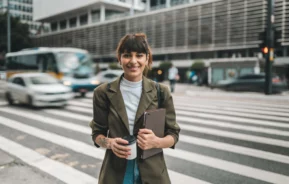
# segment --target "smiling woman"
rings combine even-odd
[[[141,153],[145,150],[157,148],[173,148],[177,142],[180,129],[176,121],[175,111],[171,94],[166,86],[159,84],[160,90],[163,98],[160,107],[166,109],[164,137],[157,137],[152,130],[147,129],[143,127],[144,121],[143,114],[146,110],[150,110],[158,108],[158,99],[156,86],[155,82],[145,77],[146,72],[152,66],[152,53],[146,38],[146,35],[142,33],[136,34],[129,34],[123,37],[120,41],[117,50],[117,59],[123,70],[124,74],[112,82],[102,84],[94,90],[93,103],[93,120],[89,123],[92,130],[92,138],[95,146],[106,148],[106,153],[101,170],[99,178],[99,184],[133,184],[157,183],[160,184],[171,184],[162,152],[145,159],[141,159]],[[130,141],[125,138],[130,137],[137,143],[137,147],[129,146]]]

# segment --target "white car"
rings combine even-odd
[[[62,106],[66,105],[68,100],[74,97],[71,88],[66,86],[61,83],[55,78],[48,74],[42,73],[22,73],[20,74],[16,74],[9,78],[7,85],[6,98],[9,104],[12,105],[16,101],[21,103],[25,103],[31,106]]]
[[[94,78],[93,76],[93,81],[95,81],[95,83],[99,85],[106,82],[111,82],[113,81],[123,74],[123,70],[109,70],[111,69],[103,71],[102,71],[98,73]]]

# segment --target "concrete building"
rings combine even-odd
[[[31,34],[36,34],[41,24],[40,22],[34,22],[33,19],[33,0],[9,0],[10,2],[10,14],[15,17],[18,17],[21,21],[23,23],[27,23],[29,26]],[[8,10],[7,9],[8,0],[0,0],[0,7],[6,7],[0,9],[0,13],[4,13]]]
[[[102,63],[107,62],[111,62],[115,60],[115,49],[120,38],[127,33],[142,32],[147,34],[149,42],[152,47],[155,65],[162,61],[172,61],[178,67],[188,67],[197,59],[201,59],[205,61],[212,62],[222,60],[255,61],[259,61],[260,50],[257,46],[261,41],[258,35],[266,28],[266,16],[267,0],[155,0],[149,0],[145,1],[135,0],[133,5],[131,0],[84,0],[80,1],[62,0],[51,0],[42,2],[46,5],[34,3],[35,15],[34,13],[35,20],[43,22],[49,22],[51,26],[51,31],[36,37],[34,40],[35,46],[66,46],[82,48],[89,50],[93,55],[96,61]],[[275,18],[276,28],[282,31],[282,38],[278,41],[283,45],[276,50],[277,57],[287,58],[289,49],[289,33],[288,21],[289,8],[287,0],[275,0]],[[46,8],[47,12],[42,9],[45,7],[54,7],[56,9]],[[224,69],[224,77],[227,69]]]

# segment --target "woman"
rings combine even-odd
[[[143,128],[143,120],[142,115],[145,110],[154,109],[158,107],[157,91],[155,83],[143,76],[152,64],[152,54],[146,38],[146,34],[128,34],[120,40],[117,50],[117,55],[118,61],[125,73],[116,80],[108,84],[104,84],[98,87],[94,90],[93,105],[93,120],[89,123],[92,130],[92,135],[95,146],[106,148],[106,152],[99,178],[99,184],[169,184],[170,180],[162,152],[144,160],[140,158],[141,151],[156,148],[174,148],[175,144],[177,143],[180,129],[176,121],[175,111],[171,94],[166,86],[160,85],[160,89],[164,97],[161,107],[166,109],[165,136],[162,138],[157,137],[151,130]],[[137,158],[133,160],[126,159],[130,154],[130,149],[124,145],[129,143],[122,138],[128,135],[133,135],[137,137]]]

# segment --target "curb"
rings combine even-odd
[[[207,96],[222,97],[226,97],[231,98],[229,97],[239,98],[243,98],[267,100],[280,100],[284,101],[284,100],[289,102],[289,93],[287,92],[281,93],[283,94],[273,95],[269,95],[254,93],[241,93],[225,92],[207,91],[193,91],[187,90],[186,93],[187,95],[192,96]]]

